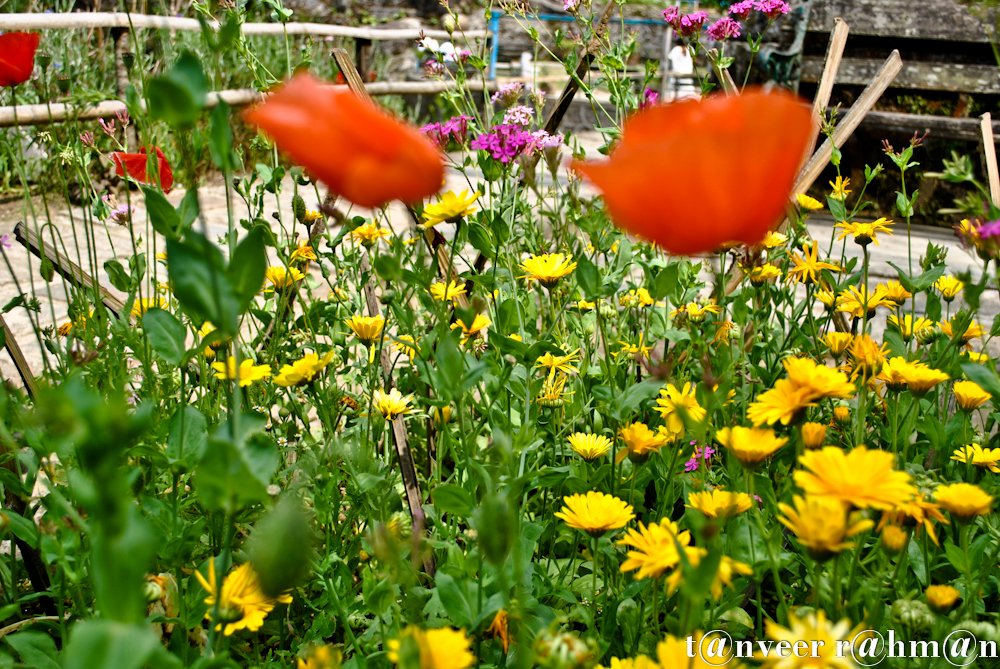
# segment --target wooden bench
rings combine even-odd
[[[861,85],[868,82],[885,56],[867,52],[898,48],[903,58],[903,68],[893,83],[893,88],[915,90],[984,94],[1000,94],[1000,68],[996,64],[988,37],[979,20],[967,7],[954,0],[813,0],[807,33],[809,37],[802,61],[801,82],[818,83],[824,64],[823,51],[810,53],[809,43],[822,48],[837,16],[842,17],[851,25],[851,32],[836,84]]]

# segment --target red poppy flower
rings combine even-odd
[[[759,243],[783,214],[810,134],[811,110],[790,94],[753,91],[736,96],[718,96],[651,107],[636,114],[624,125],[621,140],[606,162],[575,162],[571,165],[603,191],[605,204],[614,222],[625,230],[654,242],[673,254],[690,255],[713,251],[726,242]]]
[[[272,137],[279,148],[335,193],[360,206],[373,208],[394,200],[414,202],[437,192],[442,184],[444,169],[442,159],[432,144],[415,129],[398,121],[345,88],[323,85],[307,72],[296,76],[259,105],[245,112],[243,118]]]
[[[18,85],[30,79],[34,64],[34,58],[40,39],[40,33],[9,32],[0,35],[0,86],[5,87]]]
[[[121,177],[128,176],[141,183],[152,184],[151,178],[147,174],[147,151],[144,146],[139,153],[112,152],[111,157],[116,167],[116,174]],[[166,193],[170,193],[173,183],[172,170],[161,149],[157,146],[155,150],[158,157],[158,170],[161,189]]]

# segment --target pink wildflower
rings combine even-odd
[[[756,8],[768,16],[768,18],[772,21],[782,15],[787,14],[790,10],[788,3],[783,0],[757,0]]]
[[[681,18],[679,31],[682,37],[690,37],[700,32],[704,24],[709,18],[707,13],[703,11],[699,11],[686,15]]]
[[[741,30],[740,24],[735,20],[729,17],[724,17],[710,26],[707,31],[707,35],[710,39],[720,42],[732,38],[739,37]]]

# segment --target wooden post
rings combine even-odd
[[[902,68],[902,63],[898,50],[893,51],[842,120],[837,125],[832,137],[826,140],[807,163],[803,169],[793,189],[792,195],[805,193],[822,172],[831,159],[833,146],[841,148],[891,83]]]
[[[579,82],[588,74],[591,63],[595,55],[599,53],[601,45],[601,39],[607,34],[607,27],[614,9],[618,5],[614,1],[608,0],[590,41],[581,52],[575,74],[567,83],[554,110],[549,117],[543,129],[550,134],[555,134],[571,104],[579,87]]]
[[[356,40],[356,66],[361,79],[365,82],[369,81],[370,77],[372,54],[372,39],[360,38]]]
[[[991,112],[986,112],[981,117],[981,127],[983,142],[983,147],[989,183],[990,193],[992,202],[995,207],[1000,207],[1000,172],[998,172],[998,165],[992,125]]]
[[[712,48],[708,53],[714,71],[726,96],[738,95],[740,91],[733,80],[728,68],[721,68],[716,65],[719,55],[718,49]]]
[[[408,444],[408,437],[403,417],[399,416],[392,421],[393,439],[398,457],[408,505],[411,514],[414,538],[421,536],[424,530],[426,515],[422,508],[422,498],[412,453]],[[371,103],[375,104],[366,90],[359,74],[345,49],[335,48],[332,53],[349,87],[355,94]],[[369,279],[364,288],[367,307],[370,316],[381,315],[381,310],[376,296],[373,282]],[[385,378],[385,383],[392,385],[391,369],[392,365],[388,346],[383,346],[380,360]],[[423,556],[424,569],[431,577],[436,572],[432,553]],[[362,273],[371,272],[371,265],[367,255],[362,255],[361,266]]]
[[[4,346],[12,359],[19,374],[29,397],[34,399],[37,395],[38,389],[37,383],[25,358],[15,338],[13,333],[1,315],[0,316],[0,329],[2,329],[4,340]]]
[[[849,26],[839,17],[835,19],[835,24],[829,40],[824,69],[814,98],[813,113],[815,124],[811,131],[806,151],[800,166],[800,172],[805,166],[815,149],[815,145],[821,129],[837,75],[849,32]]]

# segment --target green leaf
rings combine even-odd
[[[362,594],[364,603],[369,612],[377,616],[383,614],[393,602],[395,593],[391,579],[387,578],[379,578],[370,570],[366,570],[363,577],[363,584]]]
[[[402,270],[399,261],[392,255],[383,254],[374,258],[373,267],[376,273],[383,281],[389,282],[401,280],[402,275]]]
[[[477,222],[471,222],[468,229],[470,243],[486,258],[493,259],[493,245],[489,233],[484,226]]]
[[[959,573],[964,574],[968,573],[971,568],[964,552],[956,545],[948,541],[945,545],[945,553],[948,560],[955,568]]]
[[[38,529],[33,521],[25,518],[13,510],[5,510],[4,513],[7,517],[9,521],[9,529],[14,536],[33,547],[38,547],[39,537]]]
[[[150,309],[143,314],[142,319],[143,328],[151,346],[156,353],[167,362],[173,365],[180,365],[184,359],[185,349],[186,331],[184,325],[174,316],[163,309]]]
[[[232,336],[236,335],[239,307],[232,285],[226,275],[223,258],[219,250],[199,233],[190,231],[183,242],[167,239],[167,259],[169,276],[176,297],[185,313],[197,322],[210,321],[220,330],[220,336]]]
[[[227,270],[227,276],[232,286],[238,306],[239,313],[244,313],[251,303],[263,284],[267,265],[264,237],[263,229],[256,225],[235,248]]]
[[[178,213],[159,190],[146,186],[140,186],[145,198],[145,205],[151,224],[155,230],[169,240],[180,238],[181,219]]]
[[[432,496],[435,509],[441,514],[451,513],[465,519],[471,515],[475,505],[475,500],[470,492],[458,485],[452,484],[445,484],[435,487]]]
[[[184,128],[193,124],[197,119],[207,100],[207,81],[198,58],[189,51],[184,51],[171,69],[166,75],[154,78],[148,82],[146,90],[150,117],[165,121],[175,128]]]
[[[438,571],[435,578],[436,590],[444,608],[453,622],[459,627],[468,627],[473,621],[472,607],[465,593],[459,583],[451,576],[442,571]]]
[[[191,227],[197,218],[200,212],[200,206],[198,198],[198,192],[196,188],[190,188],[186,192],[176,211],[179,217],[178,236],[183,236]]]
[[[111,259],[104,262],[104,267],[109,277],[111,284],[117,289],[123,292],[129,292],[132,282],[131,278],[119,261]]]
[[[836,222],[846,222],[848,217],[845,204],[840,200],[827,195],[827,203],[830,211]]]
[[[166,453],[172,464],[179,465],[178,469],[185,471],[189,469],[203,457],[208,445],[207,421],[201,412],[193,406],[187,405],[178,408],[171,418],[169,424],[169,434],[167,444]]]
[[[581,255],[577,262],[578,266],[575,273],[578,282],[587,297],[591,299],[595,299],[601,297],[601,282],[598,269],[587,256]]]
[[[888,264],[894,268],[897,272],[899,280],[903,287],[909,292],[915,294],[920,292],[912,280],[908,272],[905,271],[890,261]]]
[[[221,100],[212,112],[210,118],[209,141],[209,147],[213,162],[220,170],[231,171],[234,165],[233,154],[233,134],[230,122],[230,106]],[[230,21],[235,24],[235,19]]]
[[[17,652],[24,664],[35,669],[63,669],[56,659],[58,655],[53,638],[49,635],[33,631],[22,631],[5,638],[7,642]]]
[[[307,516],[298,497],[294,494],[283,497],[275,507],[259,522],[249,542],[249,551],[254,570],[258,575],[262,592],[269,597],[275,598],[295,587],[308,574],[313,558],[313,533]]]
[[[659,270],[653,283],[652,297],[656,300],[660,300],[673,293],[677,287],[679,275],[679,267],[675,262]]]
[[[175,666],[180,669],[181,663],[176,659],[163,663],[163,657],[173,658],[162,651],[158,638],[150,625],[132,625],[102,620],[87,620],[75,624],[71,631],[64,655],[63,669],[141,669],[144,665],[151,664],[150,657],[162,653],[158,666],[163,667]]]
[[[970,379],[992,395],[994,399],[1000,398],[1000,378],[995,371],[987,366],[970,361],[965,361],[961,363],[962,372]]]

